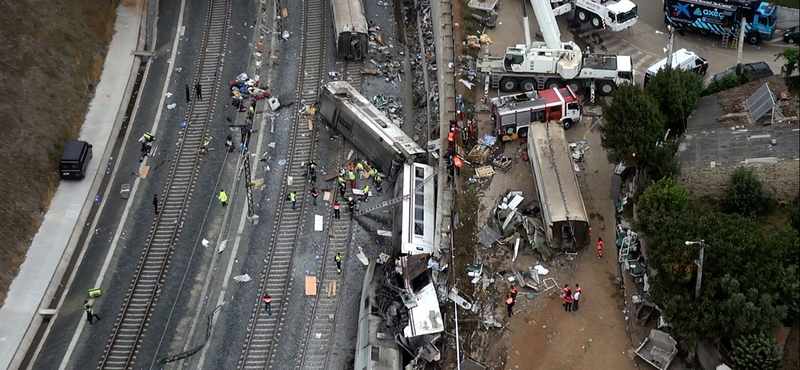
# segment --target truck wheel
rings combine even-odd
[[[516,79],[509,77],[505,77],[501,79],[500,84],[500,90],[504,92],[513,92],[517,91],[518,87],[518,83]]]
[[[564,82],[558,79],[550,79],[546,81],[545,86],[546,89],[560,88],[564,87]]]
[[[589,17],[585,10],[579,9],[577,12],[577,16],[578,20],[582,23],[586,23],[589,19]]]
[[[603,28],[603,24],[602,20],[598,17],[597,16],[593,16],[591,19],[591,26],[595,29],[601,29]]]
[[[579,81],[571,80],[573,81],[568,82],[567,86],[576,94],[580,94],[583,92],[584,88],[585,87],[583,83]]]
[[[597,92],[602,96],[609,96],[616,90],[616,86],[611,82],[599,82],[597,86]]]
[[[562,122],[564,130],[568,130],[572,126],[573,122],[571,119],[566,119]]]
[[[531,79],[526,79],[521,82],[520,87],[520,88],[523,92],[534,91],[538,89],[538,84],[535,80]]]
[[[760,44],[762,40],[760,36],[758,34],[754,33],[747,36],[747,41],[752,45],[756,45]]]

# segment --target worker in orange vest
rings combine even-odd
[[[265,304],[265,309],[268,313],[268,315],[271,315],[271,296],[267,294],[263,297],[263,300]]]
[[[516,286],[511,286],[511,297],[515,300],[518,292]]]
[[[511,297],[511,295],[507,295],[505,302],[507,304],[507,308],[508,314],[509,317],[513,315],[513,307],[515,302],[514,298]]]
[[[454,147],[455,143],[455,133],[451,131],[451,132],[448,133],[448,147],[450,148]]]
[[[459,156],[454,156],[453,159],[455,170],[456,175],[459,176],[460,176],[460,168],[463,166],[462,161]]]
[[[602,238],[598,238],[597,246],[598,254],[598,258],[602,258],[603,254],[603,242]]]

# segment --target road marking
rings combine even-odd
[[[94,287],[100,287],[113,257],[129,212],[134,201],[128,201],[122,214],[121,221],[118,226]],[[85,325],[86,321],[81,318],[79,325],[72,338],[59,368],[59,370],[65,370],[72,355]],[[169,68],[165,79],[164,86],[156,115],[154,124],[150,132],[157,133],[157,130],[164,105],[171,75],[174,69]],[[171,59],[169,59],[174,61],[176,56],[180,37],[174,37]],[[141,180],[137,177],[132,187],[129,200],[135,199],[135,195]],[[186,0],[181,0],[181,7],[177,24],[182,24]]]

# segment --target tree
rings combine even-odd
[[[684,130],[684,120],[693,112],[697,105],[697,102],[703,89],[703,82],[701,76],[689,70],[674,69],[668,66],[651,78],[644,91],[650,95],[655,99],[667,123],[673,128],[679,130]]]
[[[726,75],[721,79],[712,82],[702,91],[701,96],[705,96],[740,86],[745,83],[749,82],[749,77],[746,79],[742,77],[744,75],[733,73]],[[745,71],[745,74],[749,74],[749,72]]]
[[[677,184],[674,178],[665,178],[648,187],[641,196],[636,204],[637,216],[634,228],[648,235],[654,234],[661,226],[665,219],[672,219],[686,211],[689,199],[689,194],[688,190]]]
[[[752,170],[740,166],[736,171],[733,176],[722,205],[725,212],[732,213],[738,213],[746,216],[750,216],[761,213],[768,209],[769,199],[760,182]]]
[[[604,110],[605,123],[599,127],[602,134],[601,144],[607,151],[608,160],[612,163],[624,162],[630,166],[638,167],[639,163],[647,163],[654,153],[658,140],[662,139],[665,132],[663,116],[659,112],[658,104],[651,96],[644,94],[641,88],[635,85],[621,85],[613,96],[613,100]]]
[[[732,351],[730,354],[736,370],[777,370],[781,364],[781,352],[774,339],[766,334],[760,333],[745,336],[734,339],[732,343]]]
[[[798,261],[797,246],[800,241],[796,232],[790,228],[766,229],[751,218],[720,213],[698,214],[688,210],[671,217],[664,218],[654,233],[647,238],[648,265],[658,272],[652,278],[651,299],[660,304],[666,320],[670,322],[673,334],[690,347],[697,339],[719,344],[723,338],[732,339],[751,334],[772,331],[788,317],[797,317],[800,298],[800,282],[798,278]],[[706,245],[700,297],[694,298],[697,268],[695,262],[699,255],[698,245],[686,245],[684,241],[703,239]]]
[[[775,60],[784,59],[785,63],[781,70],[787,87],[794,88],[798,87],[797,78],[791,77],[794,72],[800,68],[800,51],[795,47],[785,47],[782,52],[775,54],[776,58]]]

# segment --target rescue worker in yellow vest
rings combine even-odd
[[[343,177],[339,175],[338,180],[338,187],[340,194],[340,195],[343,199],[345,197],[346,187],[346,183]]]
[[[370,189],[370,186],[368,185],[364,187],[363,192],[363,199],[366,203],[368,200],[369,193]]]
[[[336,264],[337,268],[337,273],[340,274],[341,274],[342,270],[341,269],[341,258],[340,253],[337,252],[335,256],[334,255],[334,260]]]
[[[378,175],[378,170],[376,168],[372,168],[369,173],[371,177],[372,175],[373,177]]]
[[[380,192],[382,191],[382,179],[380,175],[379,174],[375,174],[373,179],[377,191]]]
[[[348,177],[350,181],[350,183],[351,189],[355,189],[356,183],[356,177],[355,173],[351,170],[348,170]]]
[[[364,170],[364,166],[362,162],[358,162],[360,163],[357,163],[356,168],[357,171],[360,175]]]
[[[228,199],[228,195],[227,194],[224,190],[220,190],[219,196],[218,197],[221,202],[222,206],[225,207],[227,206]]]
[[[150,144],[151,143],[155,140],[155,136],[151,133],[146,131],[138,141],[142,143],[146,143]]]
[[[93,325],[93,318],[96,318],[98,321],[102,319],[97,315],[95,313],[93,306],[87,301],[86,300],[84,305],[87,316],[87,321],[91,324],[89,325]]]
[[[292,203],[292,208],[293,210],[296,209],[296,191],[295,193],[294,191],[289,194],[289,199]]]

